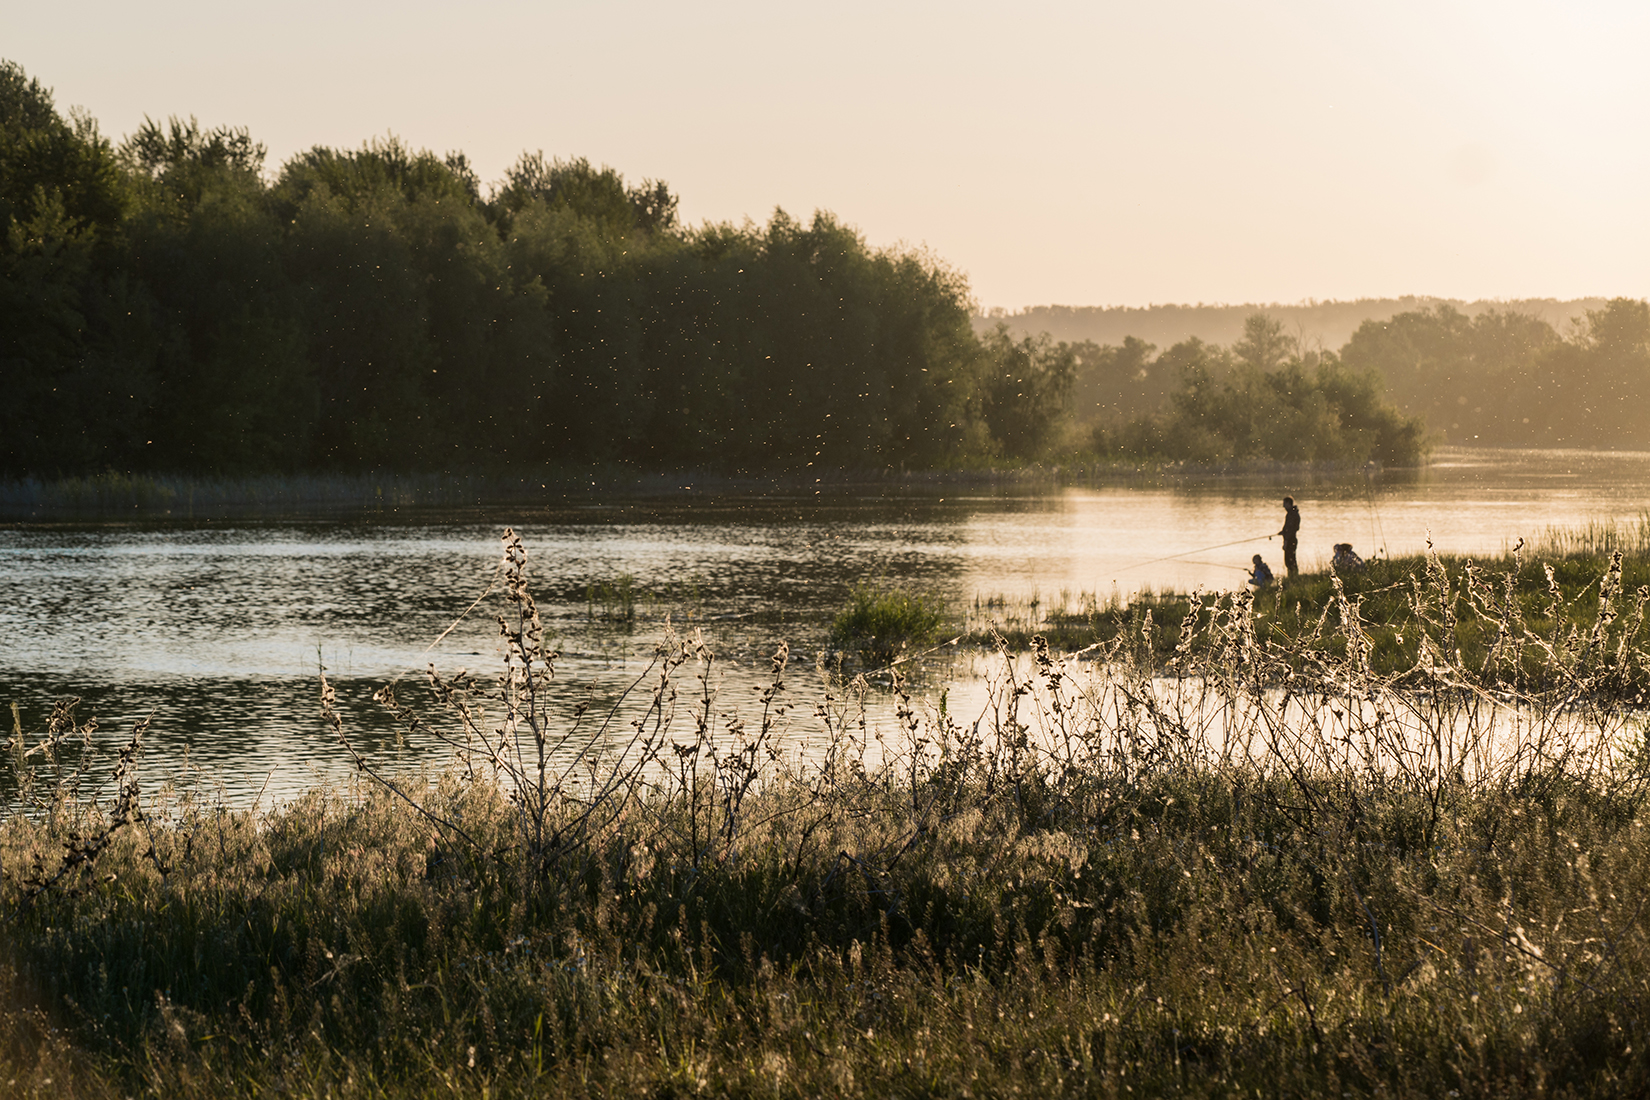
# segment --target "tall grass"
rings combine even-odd
[[[1396,676],[1434,659],[1428,645],[1444,646],[1482,682],[1528,685],[1549,680],[1578,661],[1589,644],[1614,670],[1610,678],[1590,680],[1588,690],[1608,690],[1641,699],[1650,689],[1650,667],[1634,655],[1650,644],[1650,558],[1617,551],[1600,556],[1573,555],[1533,561],[1521,544],[1500,560],[1485,562],[1429,554],[1375,561],[1345,576],[1309,573],[1250,597],[1257,637],[1263,645],[1323,651],[1312,658],[1346,655],[1347,639],[1338,629],[1343,603],[1353,605],[1374,672]],[[1183,623],[1194,621],[1190,645],[1206,656],[1214,639],[1206,628],[1216,613],[1229,613],[1241,597],[1230,592],[1156,593],[1145,591],[1126,604],[1115,596],[1104,602],[1091,593],[1063,594],[1054,601],[978,597],[962,617],[964,641],[987,645],[998,635],[1013,648],[1027,648],[1038,634],[1058,649],[1102,651],[1122,637],[1140,638],[1146,619],[1152,620],[1152,648],[1158,665],[1174,659]]]
[[[767,686],[746,700],[722,696],[715,655],[701,637],[666,633],[628,700],[598,714],[555,679],[526,583],[525,549],[509,537],[499,675],[466,680],[431,671],[421,701],[382,694],[413,738],[445,740],[455,764],[432,774],[385,774],[363,756],[359,781],[262,813],[171,796],[126,803],[82,784],[53,816],[43,795],[0,825],[0,1080],[19,1095],[1053,1095],[1638,1095],[1650,1081],[1650,924],[1642,713],[1613,685],[1646,655],[1622,638],[1617,590],[1605,586],[1592,631],[1554,637],[1533,628],[1512,602],[1483,599],[1505,640],[1547,653],[1546,674],[1511,682],[1460,658],[1457,581],[1426,572],[1409,589],[1424,658],[1399,674],[1379,671],[1358,599],[1336,583],[1328,612],[1303,630],[1274,639],[1247,593],[1183,617],[1169,639],[1150,614],[1082,660],[999,648],[978,715],[926,711],[893,670],[891,724],[870,720],[864,678],[792,684],[788,650],[776,649]],[[109,838],[91,857],[67,866],[86,835]]]
[[[1578,525],[1548,527],[1532,540],[1529,550],[1534,556],[1543,558],[1604,557],[1619,552],[1628,557],[1642,559],[1650,557],[1650,510],[1641,513],[1636,521],[1590,520]]]
[[[639,604],[645,606],[658,602],[653,593],[638,585],[633,574],[623,573],[613,579],[594,582],[586,587],[587,617],[593,621],[628,624],[635,621]]]
[[[677,487],[681,478],[642,474],[623,466],[562,464],[506,473],[421,473],[387,470],[340,473],[300,473],[229,475],[109,472],[51,479],[34,477],[0,480],[0,515],[11,517],[94,516],[129,516],[180,518],[415,508],[465,508],[496,501],[540,502],[549,497],[584,497],[594,485],[644,491]]]
[[[525,496],[539,487],[483,477],[393,473],[260,475],[240,477],[187,476],[110,471],[100,474],[46,480],[33,478],[0,482],[0,515],[29,517],[72,516],[127,516],[189,518],[229,515],[442,506],[464,507],[503,495]]]

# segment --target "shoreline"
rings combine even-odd
[[[618,466],[558,468],[519,475],[369,471],[355,473],[227,476],[118,472],[63,478],[33,477],[0,481],[0,523],[246,518],[295,519],[414,510],[465,509],[531,504],[583,504],[600,498],[625,501],[678,497],[682,494],[804,498],[820,494],[897,489],[916,492],[951,488],[1036,487],[1055,488],[1116,484],[1145,486],[1286,480],[1292,485],[1373,477],[1409,481],[1427,468],[1329,464],[1232,463],[1203,466],[1078,459],[1067,462],[920,470],[896,467],[763,474],[698,470],[656,472]]]
[[[434,510],[679,498],[685,494],[766,497],[897,490],[916,493],[953,488],[1063,488],[1077,486],[1278,485],[1297,490],[1359,481],[1376,484],[1410,484],[1428,471],[1513,462],[1525,457],[1650,458],[1649,451],[1599,449],[1448,446],[1435,448],[1420,466],[1383,467],[1372,464],[1291,464],[1255,462],[1202,465],[1133,462],[1072,455],[1061,461],[993,465],[987,460],[943,469],[884,467],[760,473],[701,469],[657,471],[619,465],[557,466],[517,473],[369,471],[229,476],[111,471],[87,476],[0,479],[0,523],[240,518],[299,519]]]

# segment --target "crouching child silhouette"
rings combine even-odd
[[[1253,567],[1249,575],[1248,583],[1258,590],[1270,586],[1273,580],[1273,574],[1260,555],[1256,554],[1252,557]]]

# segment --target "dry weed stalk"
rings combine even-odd
[[[1298,821],[1319,828],[1358,818],[1358,801],[1385,790],[1424,806],[1423,836],[1433,837],[1466,795],[1478,789],[1530,790],[1559,776],[1592,780],[1612,774],[1613,755],[1632,724],[1619,692],[1643,657],[1630,643],[1650,595],[1640,591],[1620,626],[1620,554],[1601,583],[1593,629],[1539,633],[1524,622],[1509,581],[1499,587],[1469,562],[1458,583],[1433,554],[1408,586],[1411,622],[1418,641],[1414,665],[1390,676],[1376,672],[1362,606],[1334,576],[1334,601],[1290,640],[1262,637],[1254,594],[1194,598],[1166,667],[1155,666],[1156,628],[1148,613],[1137,630],[1060,659],[1039,636],[1024,661],[1000,637],[981,715],[965,728],[951,714],[919,715],[899,666],[891,672],[894,737],[868,727],[865,678],[826,684],[827,698],[812,710],[825,736],[789,761],[780,748],[797,737],[784,700],[788,647],[778,647],[753,725],[720,702],[716,657],[700,633],[680,636],[668,624],[647,668],[600,708],[590,697],[565,702],[528,581],[526,548],[512,529],[503,534],[502,670],[489,681],[428,669],[427,684],[445,720],[424,718],[386,686],[374,695],[410,735],[429,731],[452,751],[463,781],[497,784],[513,807],[516,839],[505,845],[531,880],[570,874],[568,859],[619,827],[643,846],[664,835],[685,843],[692,868],[723,862],[738,850],[752,791],[790,787],[851,814],[855,790],[899,788],[907,793],[911,824],[895,848],[930,829],[940,807],[1008,795],[1019,806],[1050,804],[1099,782],[1130,790],[1165,775],[1210,769],[1264,783],[1281,777],[1299,793]],[[366,756],[350,741],[323,675],[323,712],[360,770],[451,838],[480,854],[489,844]],[[1495,638],[1481,667],[1467,667],[1457,640],[1463,603]],[[1508,678],[1535,650],[1543,656],[1542,675]],[[688,670],[695,677],[689,693],[676,686]]]
[[[51,845],[30,850],[27,869],[17,873],[0,866],[0,879],[15,877],[19,889],[10,899],[10,917],[24,912],[48,892],[82,890],[118,834],[129,825],[144,822],[138,767],[144,736],[151,722],[147,716],[135,723],[109,774],[115,790],[107,797],[97,779],[103,761],[95,747],[96,718],[81,721],[76,714],[81,699],[68,697],[54,704],[39,742],[29,748],[14,710],[14,733],[8,744],[17,783],[16,812],[40,818]]]
[[[426,682],[447,720],[426,720],[400,701],[392,685],[374,694],[410,735],[426,729],[450,749],[465,781],[496,783],[513,805],[521,870],[532,880],[564,872],[563,860],[628,817],[636,804],[681,798],[687,812],[668,827],[684,830],[695,864],[726,859],[738,841],[747,797],[781,762],[775,740],[789,707],[781,698],[790,651],[782,642],[772,657],[770,681],[760,694],[761,714],[753,731],[736,715],[720,714],[715,656],[699,630],[681,636],[668,622],[647,667],[600,709],[588,696],[567,707],[555,691],[556,652],[546,647],[543,624],[527,582],[527,553],[518,534],[508,528],[502,537],[503,611],[497,616],[504,668],[488,683],[464,671],[448,677],[429,665]],[[351,741],[322,670],[322,709],[330,727],[363,774],[410,806],[442,832],[480,854],[486,846],[402,780],[375,764]],[[684,669],[693,669],[698,687],[684,699],[676,684]]]
[[[163,1084],[338,1095],[405,1080],[407,1091],[682,1093],[792,1091],[882,1095],[967,1086],[979,1092],[1245,1092],[1438,1095],[1560,1076],[1633,1095],[1630,1056],[1650,1015],[1642,821],[1634,820],[1650,769],[1615,750],[1642,725],[1620,671],[1644,660],[1627,627],[1641,611],[1609,580],[1599,589],[1597,624],[1557,632],[1532,613],[1526,624],[1495,575],[1430,571],[1404,588],[1422,644],[1410,668],[1377,672],[1363,602],[1338,586],[1331,606],[1285,637],[1274,601],[1200,595],[1162,666],[1153,621],[1079,654],[999,649],[973,720],[925,704],[896,665],[884,694],[824,667],[812,705],[795,706],[790,650],[779,646],[757,691],[731,699],[706,639],[666,630],[648,670],[609,703],[560,685],[527,584],[526,549],[506,532],[500,670],[492,677],[428,673],[428,706],[377,693],[408,735],[450,747],[456,766],[437,784],[387,772],[350,741],[327,684],[323,705],[364,778],[265,814],[197,813],[93,856],[143,872],[83,895],[45,889],[18,923],[32,980],[85,1008],[84,1034],[140,1056]],[[1483,662],[1464,659],[1457,638],[1470,627],[1494,634]],[[87,736],[66,719],[51,728],[61,746]]]

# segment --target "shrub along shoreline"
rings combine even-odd
[[[107,793],[97,779],[110,764],[73,751],[86,729],[66,707],[7,752],[15,806],[0,828],[0,1079],[14,1095],[881,1095],[899,1094],[1260,1095],[1626,1095],[1650,1085],[1650,953],[1643,910],[1650,892],[1643,715],[1621,691],[1610,646],[1553,649],[1546,674],[1493,682],[1447,644],[1447,594],[1424,584],[1415,591],[1435,659],[1391,676],[1366,659],[1356,601],[1345,601],[1340,651],[1299,634],[1272,641],[1249,601],[1211,609],[1166,670],[1145,647],[1116,646],[1105,664],[1001,653],[979,718],[922,712],[893,668],[894,727],[867,724],[864,679],[795,686],[783,646],[758,698],[722,700],[715,655],[700,637],[670,635],[618,710],[553,718],[554,684],[518,541],[506,540],[503,615],[510,661],[498,679],[432,678],[423,696],[379,694],[412,737],[455,752],[443,774],[391,775],[362,755],[359,781],[268,810],[237,810],[144,788],[136,729]],[[324,705],[345,750],[355,749],[325,690]],[[1512,714],[1523,720],[1517,745],[1498,740]]]

